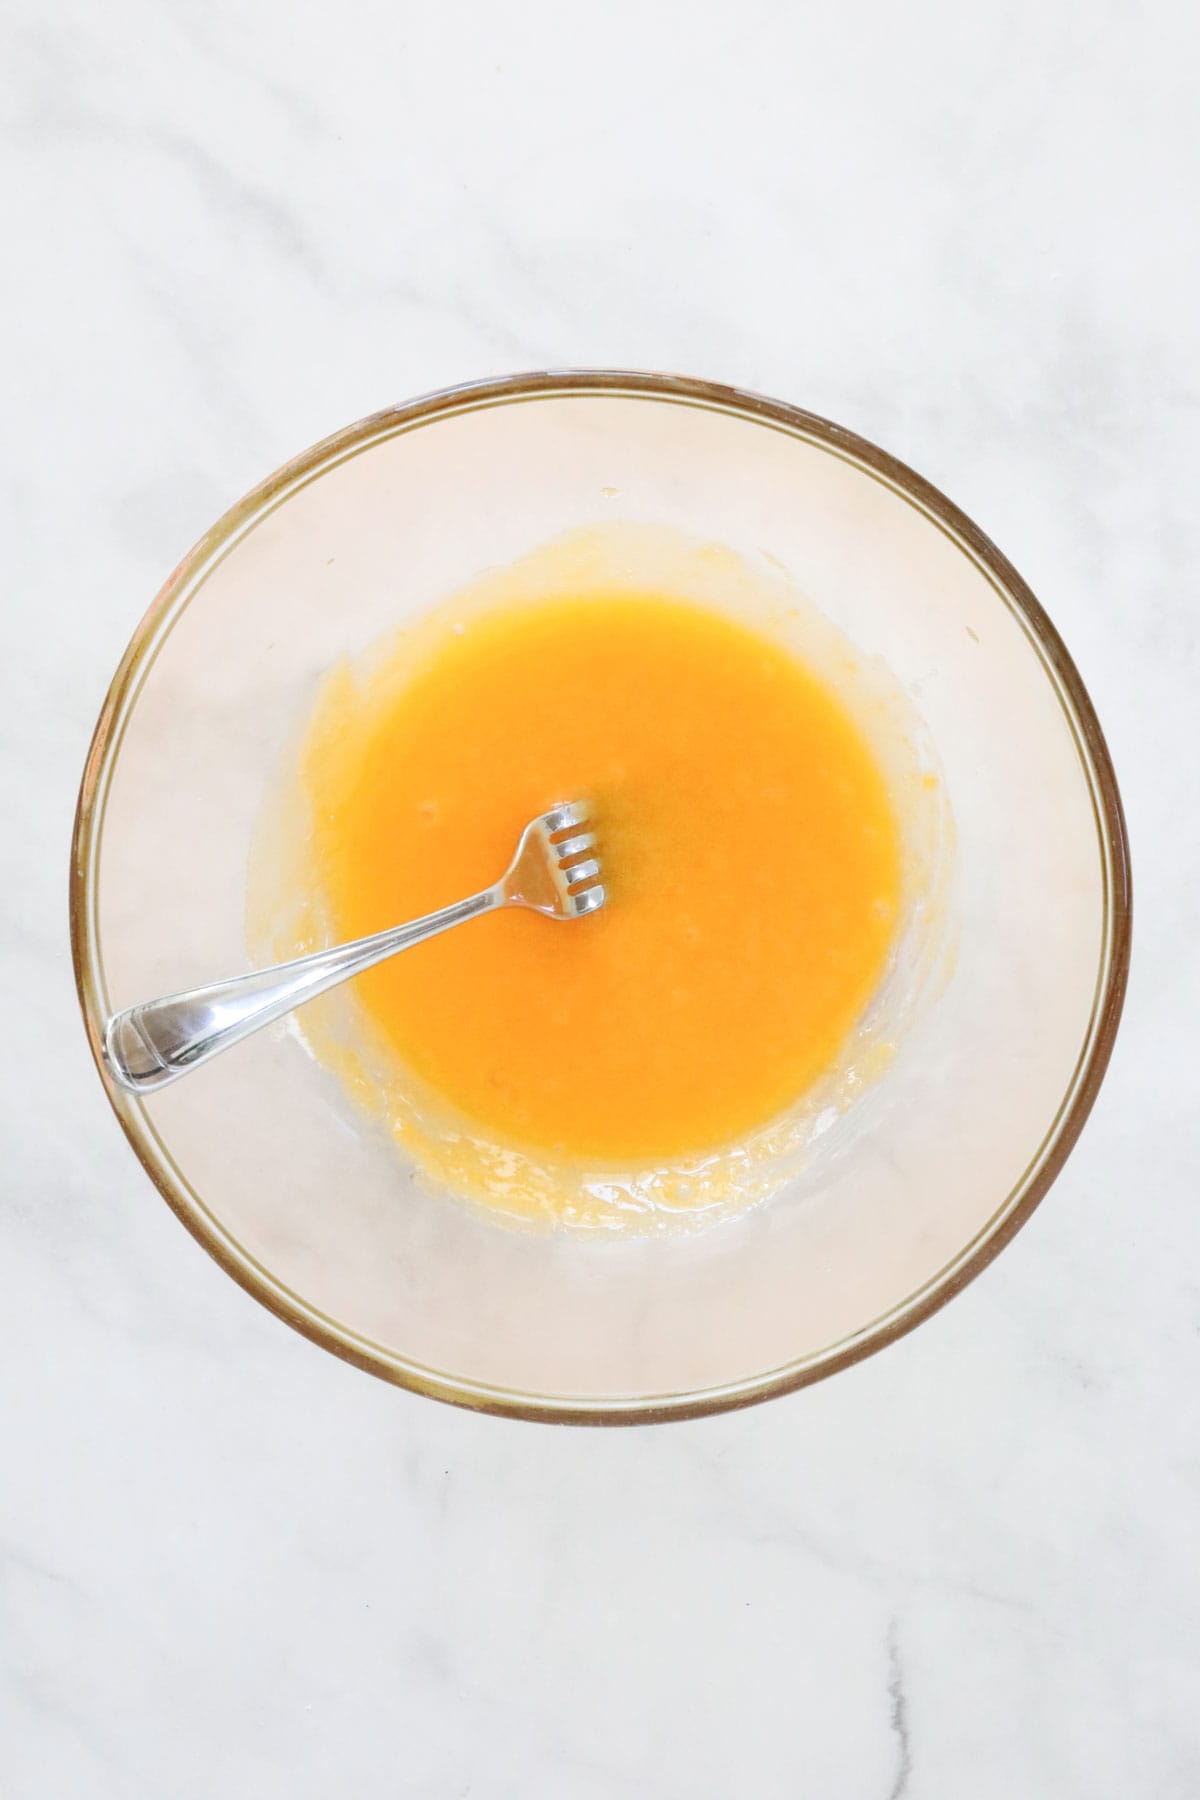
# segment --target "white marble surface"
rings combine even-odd
[[[824,1800],[1191,1800],[1200,1790],[1200,1156],[1194,1074],[1199,856],[1195,743],[1200,389],[1194,9],[1016,0],[890,4],[336,5],[7,0],[3,10],[3,612],[0,717],[4,842],[0,976],[8,1025],[0,1100],[0,1793],[8,1800],[242,1800],[815,1796]],[[950,491],[1010,553],[1066,633],[1108,729],[1131,817],[1140,929],[1126,1023],[1100,1104],[1064,1177],[1016,1243],[964,1296],[896,1348],[814,1390],[744,1414],[658,1430],[597,1432],[491,1422],[390,1390],[316,1350],[256,1307],[201,1254],[143,1180],[104,1103],[76,1021],[64,919],[67,842],[78,770],[105,684],[141,609],[180,553],[227,503],[292,451],[383,403],[463,377],[563,361],[684,369],[791,397],[877,439]]]

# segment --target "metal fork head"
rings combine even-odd
[[[595,848],[595,835],[587,829],[590,809],[582,802],[559,805],[534,819],[524,829],[513,862],[500,884],[506,903],[522,905],[557,920],[579,918],[604,906],[605,896],[599,859],[583,854]]]

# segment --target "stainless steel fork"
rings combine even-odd
[[[502,906],[522,906],[555,920],[577,919],[601,908],[606,900],[599,860],[587,854],[596,847],[585,804],[573,803],[556,807],[532,820],[524,829],[510,867],[494,885],[472,896],[411,922],[285,963],[139,1004],[110,1017],[104,1033],[104,1057],[114,1081],[132,1093],[143,1094],[160,1089],[296,1007],[386,959],[448,929]]]

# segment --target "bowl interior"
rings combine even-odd
[[[397,1380],[470,1403],[561,1416],[655,1416],[749,1399],[837,1366],[908,1326],[984,1262],[1030,1210],[1070,1147],[1103,1069],[1118,1013],[1128,943],[1124,849],[1112,772],[1085,695],[1058,640],[1011,569],[950,505],[878,451],[809,416],[701,385],[628,377],[550,377],[472,388],[376,416],[302,457],[232,511],[179,569],[142,625],[105,707],[82,793],[73,908],[78,972],[93,1046],[107,1010],[242,967],[247,859],[264,791],[327,670],[472,577],[574,527],[619,519],[665,525],[783,563],[804,593],[863,651],[883,657],[907,690],[938,748],[956,826],[957,958],[944,991],[907,1036],[844,1152],[768,1204],[707,1232],[607,1241],[514,1231],[422,1190],[383,1139],[351,1118],[336,1084],[280,1026],[143,1103],[111,1093],[140,1157],[184,1220],[257,1296],[326,1344]]]

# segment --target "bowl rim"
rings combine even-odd
[[[143,615],[111,680],[86,756],[75,813],[69,888],[70,933],[76,990],[91,1051],[107,1097],[143,1169],[179,1219],[225,1271],[259,1302],[307,1338],[360,1368],[426,1396],[495,1415],[568,1424],[654,1423],[719,1413],[777,1397],[829,1376],[897,1340],[946,1304],[983,1270],[1025,1224],[1062,1169],[1088,1117],[1110,1060],[1128,981],[1132,931],[1132,890],[1127,830],[1114,768],[1094,707],[1063,641],[1030,588],[984,532],[932,484],[865,438],[805,409],[729,385],[669,373],[572,367],[488,378],[443,388],[377,412],[321,440],[275,471],[229,508],[177,565]],[[445,416],[545,398],[614,395],[655,400],[729,414],[806,441],[847,461],[906,500],[974,562],[1023,628],[1046,669],[1072,733],[1092,797],[1104,886],[1103,943],[1093,1008],[1080,1056],[1055,1118],[1021,1178],[968,1244],[922,1286],[853,1334],[794,1361],[728,1384],[686,1392],[615,1399],[540,1395],[475,1383],[410,1361],[331,1318],[281,1282],[237,1241],[189,1185],[151,1124],[142,1102],[118,1088],[107,1073],[102,1050],[103,1025],[108,1011],[97,925],[96,892],[105,803],[127,722],[157,651],[210,570],[266,515],[300,487],[372,444]]]

